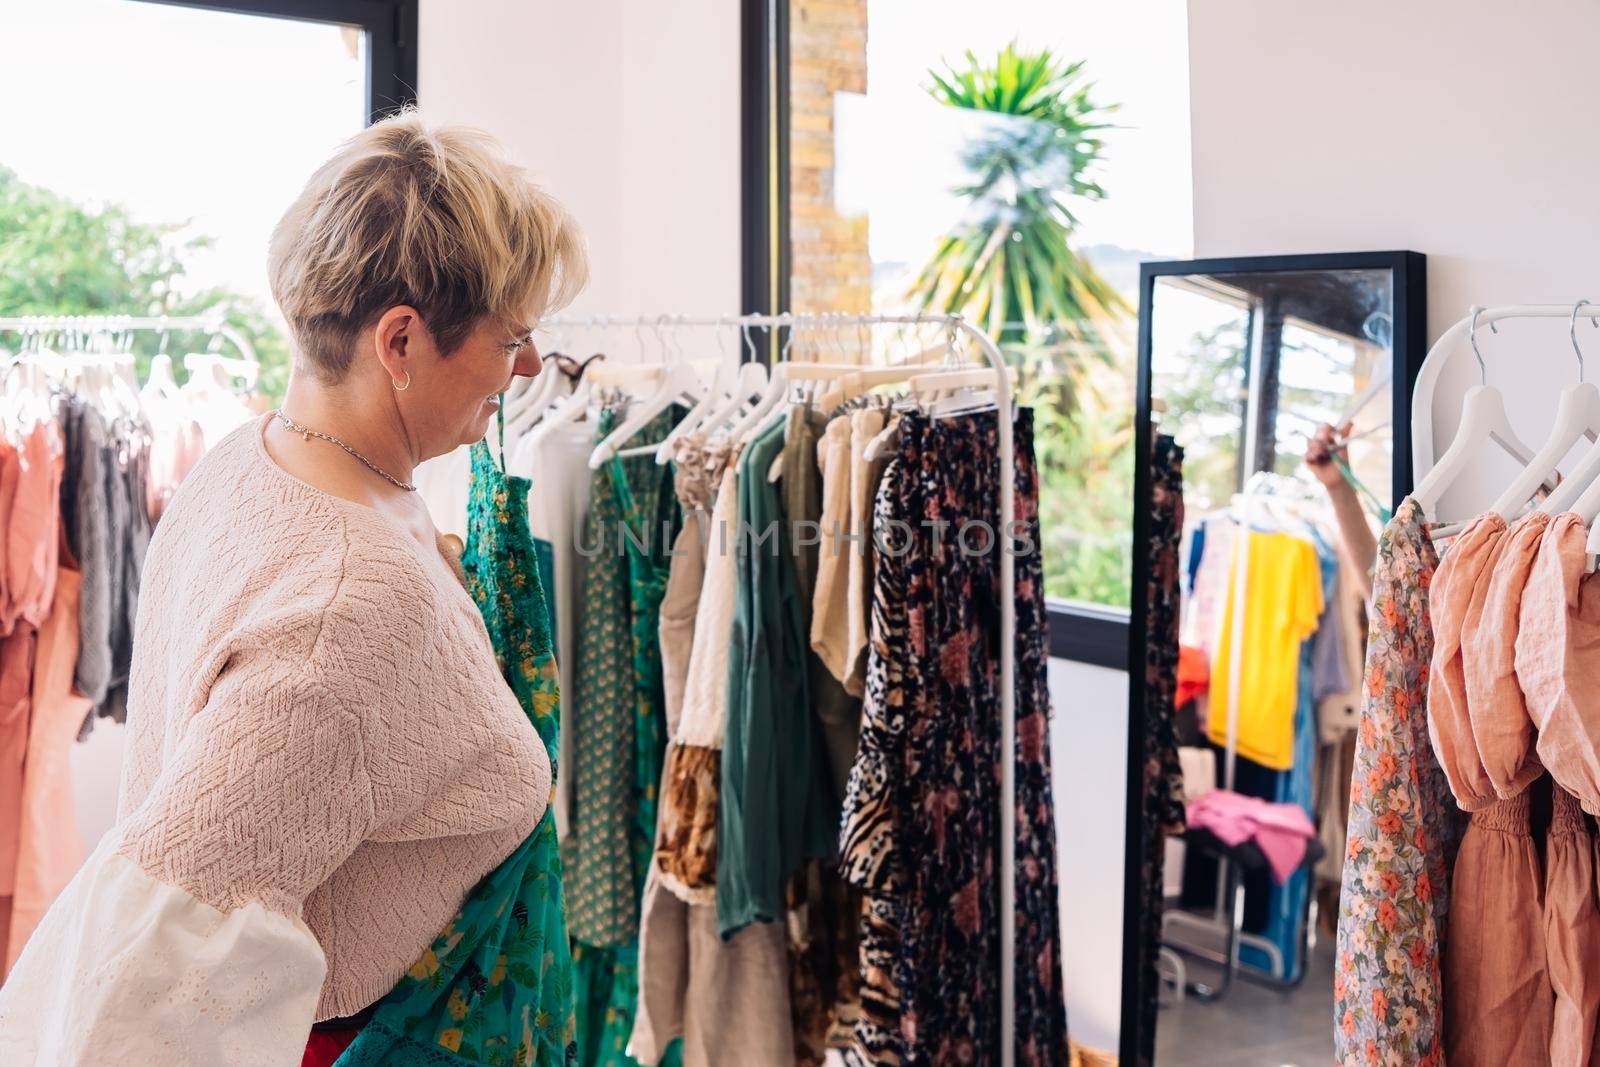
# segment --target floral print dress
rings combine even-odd
[[[436,1067],[446,1063],[492,1067],[547,1067],[577,1063],[572,963],[568,949],[559,854],[552,803],[531,836],[473,889],[457,914],[394,989],[378,1003],[374,1015],[336,1062],[334,1067]],[[528,480],[504,474],[481,441],[473,447],[468,540],[462,561],[469,591],[480,610],[504,676],[544,742],[550,757],[552,798],[559,767],[559,685],[548,614],[527,515]]]
[[[1148,630],[1151,638],[1146,645],[1143,784],[1144,796],[1141,812],[1141,856],[1142,930],[1137,978],[1139,984],[1138,1064],[1154,1062],[1159,984],[1157,961],[1162,932],[1165,838],[1183,831],[1186,823],[1182,770],[1178,755],[1175,716],[1180,620],[1179,550],[1183,526],[1182,464],[1184,452],[1172,436],[1161,434],[1152,443],[1152,506],[1149,530]]]
[[[842,870],[866,895],[861,927],[862,1009],[847,1061],[854,1064],[998,1063],[1000,1058],[998,840],[999,760],[1015,758],[1016,1063],[1038,1067],[1067,1063],[1070,1058],[1061,963],[1046,680],[1045,621],[1031,409],[1016,413],[1015,518],[1022,526],[1016,541],[1016,749],[1004,754],[1000,745],[999,626],[998,418],[991,412],[930,419],[912,411],[902,416],[899,451],[881,483],[873,524],[886,535],[875,565],[872,641],[860,752],[851,776],[840,843]]]
[[[1451,866],[1461,837],[1461,818],[1430,742],[1426,711],[1432,639],[1428,590],[1439,561],[1417,502],[1407,497],[1382,534],[1374,577],[1363,704],[1357,737],[1338,928],[1335,979],[1335,1050],[1339,1065],[1438,1065],[1444,1063],[1441,970]]]

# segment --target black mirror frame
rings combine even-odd
[[[1412,489],[1410,426],[1412,388],[1426,352],[1426,258],[1413,251],[1378,251],[1149,262],[1141,264],[1135,423],[1135,456],[1149,456],[1151,448],[1152,333],[1151,318],[1155,281],[1163,276],[1298,271],[1389,270],[1393,280],[1393,318],[1392,357],[1394,361],[1392,499],[1397,503]],[[1145,695],[1143,676],[1146,649],[1149,561],[1142,547],[1148,542],[1151,496],[1149,465],[1135,462],[1133,502],[1133,559],[1125,661],[1129,679],[1123,887],[1122,975],[1118,1062],[1131,1067],[1148,1067],[1150,1060],[1143,1055],[1144,1035],[1140,1034],[1142,908],[1143,734]],[[1052,617],[1052,643],[1057,621]]]

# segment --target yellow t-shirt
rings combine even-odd
[[[1321,572],[1314,545],[1302,538],[1280,532],[1241,532],[1234,545],[1246,545],[1247,564],[1236,736],[1238,754],[1274,770],[1286,770],[1292,765],[1294,733],[1302,643],[1315,632],[1323,606]],[[1240,551],[1236,548],[1230,565],[1216,655],[1210,669],[1208,734],[1215,744],[1226,745],[1234,628],[1233,613]]]

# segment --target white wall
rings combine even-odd
[[[1070,1031],[1075,1041],[1096,1049],[1115,1052],[1119,1035],[1128,677],[1126,672],[1058,659],[1049,660],[1048,681],[1054,715],[1051,733],[1063,942],[1062,951]]]
[[[1600,7],[1582,0],[1547,0],[1535,11],[1482,0],[1350,0],[1337,4],[1285,3],[1280,0],[1194,0],[1189,4],[1191,129],[1196,257],[1407,248],[1428,255],[1430,342],[1475,303],[1600,301],[1600,197],[1594,193],[1600,146],[1580,108],[1600,96],[1600,68],[1593,45],[1600,37]],[[1102,1048],[1117,1047],[1117,971],[1121,910],[1121,784],[1126,675],[1052,660],[1058,824],[1063,845],[1064,949],[1073,1036]],[[1480,334],[1492,383],[1503,389],[1518,433],[1537,446],[1548,427],[1553,382],[1576,379],[1564,322],[1506,324],[1499,336]],[[1478,378],[1469,350],[1455,353],[1437,402],[1436,448],[1454,433],[1461,392]],[[1593,353],[1589,380],[1600,380],[1600,340],[1579,335]],[[1504,464],[1490,460],[1477,473],[1480,482],[1493,482]]]
[[[563,3],[550,0],[422,0],[419,24],[419,100],[429,116],[484,127],[574,212],[588,234],[593,265],[592,284],[573,309],[578,312],[723,314],[739,311],[739,6],[736,0],[675,0],[670,4],[609,0]]]
[[[1428,255],[1430,340],[1463,315],[1469,304],[1600,300],[1600,197],[1593,191],[1600,168],[1600,142],[1581,108],[1599,97],[1600,6],[1586,0],[1546,0],[1532,8],[1483,0],[1350,0],[1335,4],[1283,3],[1279,0],[1204,0],[1189,4],[1191,96],[1196,255],[1200,256],[1408,248]],[[1522,437],[1537,446],[1548,429],[1552,381],[1576,380],[1564,323],[1508,323],[1499,336],[1479,333],[1492,383],[1505,389],[1511,418]],[[1437,449],[1454,434],[1461,392],[1478,378],[1470,351],[1457,351],[1435,407],[1443,416],[1433,430]],[[1595,353],[1589,381],[1600,375],[1600,341],[1584,338]]]

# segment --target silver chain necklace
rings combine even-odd
[[[332,435],[314,430],[297,423],[280,409],[274,414],[291,432],[300,434],[304,440],[314,437],[337,445],[368,468],[402,490],[414,493],[417,489],[417,485],[399,480],[375,464],[366,457],[342,440]]]

